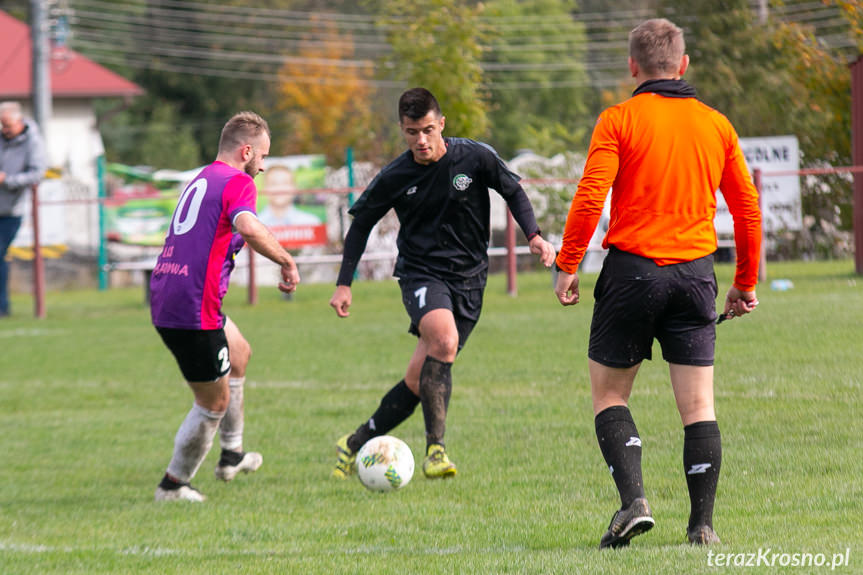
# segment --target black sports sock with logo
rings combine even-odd
[[[385,434],[396,427],[413,413],[420,400],[407,386],[403,379],[383,396],[378,408],[369,420],[360,426],[348,440],[348,446],[352,452],[356,452],[371,438]]]
[[[444,362],[436,359],[431,356],[427,356],[421,370],[419,388],[425,424],[427,445],[438,444],[443,445],[447,412],[452,389],[451,362]]]
[[[703,525],[712,526],[712,517],[721,463],[721,436],[717,421],[702,421],[685,426],[683,457],[684,468],[691,502],[689,529]]]
[[[611,472],[620,495],[622,508],[628,507],[635,498],[644,497],[642,477],[641,460],[642,451],[640,438],[630,412],[626,406],[611,406],[595,416],[596,435],[604,458]]]

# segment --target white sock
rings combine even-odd
[[[167,469],[167,473],[182,482],[189,483],[194,476],[212,446],[214,437],[225,412],[213,412],[202,407],[195,403],[178,430],[175,439],[173,456]]]
[[[230,397],[230,401],[225,415],[222,419],[219,428],[221,448],[233,451],[242,451],[243,439],[244,417],[244,385],[245,377],[229,378]]]

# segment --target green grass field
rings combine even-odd
[[[681,458],[683,434],[662,360],[644,363],[630,404],[643,440],[645,486],[657,526],[623,551],[598,552],[597,544],[619,502],[595,439],[585,360],[595,274],[582,276],[583,304],[563,310],[555,300],[548,273],[520,275],[518,298],[506,296],[504,276],[490,278],[483,317],[454,368],[454,388],[447,429],[448,451],[460,469],[456,480],[428,481],[419,472],[404,490],[386,495],[369,492],[355,479],[344,483],[330,478],[334,440],[369,417],[384,392],[400,379],[414,343],[395,282],[356,284],[351,318],[339,320],[328,306],[331,285],[302,285],[292,302],[283,300],[275,289],[261,289],[259,305],[248,307],[243,288],[233,288],[224,307],[254,346],[246,390],[246,447],[265,454],[262,470],[226,485],[212,477],[218,449],[210,453],[194,483],[210,499],[204,504],[154,504],[152,495],[171,454],[174,433],[193,402],[174,362],[149,323],[140,288],[47,294],[47,320],[31,318],[32,300],[24,294],[13,299],[16,315],[0,324],[0,574],[212,573],[495,573],[690,573],[736,571],[744,567],[715,567],[708,550],[684,545],[688,503]],[[819,567],[749,566],[744,572],[827,572],[834,554],[845,554],[850,564],[835,571],[863,573],[863,410],[863,279],[853,276],[853,261],[770,264],[770,277],[792,279],[795,288],[780,292],[761,285],[757,313],[718,326],[716,396],[725,449],[714,525],[724,542],[713,553],[822,553],[829,564]],[[393,433],[412,446],[419,464],[425,440],[420,411]],[[721,294],[728,286],[733,268],[717,266]]]

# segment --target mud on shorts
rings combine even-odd
[[[652,357],[652,346],[654,338],[660,342],[663,359],[671,363],[695,366],[711,366],[714,362],[717,285],[713,267],[713,254],[688,262],[659,266],[651,259],[624,252],[612,247],[605,260],[594,290],[595,304],[592,319],[588,357],[607,367],[627,368]]]
[[[224,329],[210,330],[197,330],[165,328],[156,326],[157,330],[165,344],[173,354],[186,381],[191,382],[206,382],[215,381],[229,372],[231,368],[228,345]]]
[[[483,273],[471,278],[454,280],[418,274],[399,278],[403,303],[411,321],[408,331],[419,337],[419,324],[422,317],[430,311],[437,309],[449,309],[453,314],[459,336],[458,350],[462,349],[480,316],[487,274]]]

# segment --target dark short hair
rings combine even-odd
[[[254,112],[248,111],[244,111],[236,114],[225,124],[222,130],[219,145],[219,151],[231,151],[258,138],[264,133],[270,136],[270,132],[267,122],[260,116]]]
[[[398,106],[399,118],[400,123],[405,116],[412,120],[417,120],[422,118],[432,111],[439,115],[442,113],[438,102],[432,93],[424,88],[418,87],[405,91],[400,97]]]

